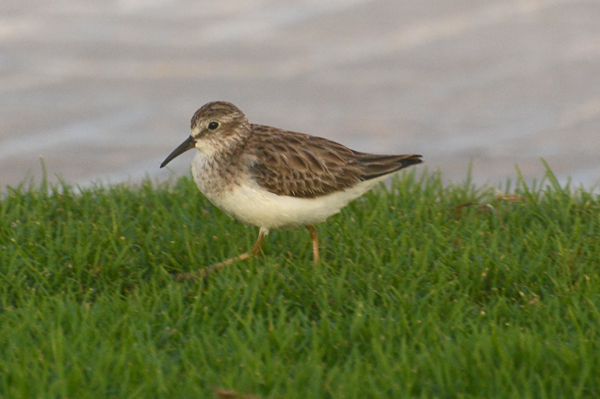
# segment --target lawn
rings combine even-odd
[[[175,281],[172,273],[196,270],[251,248],[259,229],[242,225],[209,204],[188,175],[172,182],[74,188],[69,185],[9,188],[0,201],[0,397],[9,398],[213,398],[215,388],[266,398],[600,398],[600,199],[596,193],[560,186],[549,169],[543,180],[527,187],[518,177],[499,191],[490,187],[444,184],[438,173],[406,173],[373,190],[319,227],[322,262],[314,265],[307,229],[271,232],[263,246],[264,256],[229,266],[206,281]]]

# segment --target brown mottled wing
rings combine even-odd
[[[419,155],[402,155],[398,156],[376,155],[356,152],[342,145],[326,139],[299,133],[285,131],[262,125],[252,125],[253,132],[245,150],[250,159],[250,170],[258,184],[274,194],[303,198],[315,198],[351,187],[362,181],[382,176],[411,165],[421,162]]]

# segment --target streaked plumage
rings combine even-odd
[[[191,122],[192,135],[168,156],[160,166],[163,167],[178,155],[194,147],[198,150],[191,166],[194,179],[200,190],[213,204],[231,216],[245,223],[260,227],[259,238],[252,251],[218,264],[217,268],[259,253],[262,240],[270,229],[289,228],[303,225],[308,227],[313,239],[313,254],[316,262],[319,258],[316,230],[312,225],[319,222],[336,213],[349,202],[361,195],[390,174],[403,168],[422,162],[420,155],[376,155],[354,151],[340,144],[323,138],[250,123],[243,113],[231,103],[218,101],[206,104],[195,113]]]

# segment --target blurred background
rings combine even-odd
[[[528,181],[544,176],[543,156],[563,184],[567,178],[590,189],[600,181],[600,0],[247,0],[176,1],[166,0],[2,0],[0,7],[0,187],[16,185],[32,177],[39,183],[42,172],[40,157],[44,158],[49,178],[83,186],[98,182],[138,182],[146,176],[161,180],[188,172],[193,153],[188,152],[160,171],[161,161],[189,135],[189,121],[195,110],[208,101],[227,100],[237,105],[254,122],[326,137],[363,152],[423,154],[429,170],[441,169],[445,181],[464,182],[470,162],[474,182],[497,185],[515,177],[517,164]]]

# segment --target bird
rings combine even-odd
[[[205,276],[210,272],[260,254],[263,241],[271,229],[286,229],[304,226],[308,229],[312,242],[313,262],[320,262],[318,235],[315,225],[336,214],[351,201],[361,196],[379,182],[399,170],[422,162],[422,155],[379,155],[355,151],[343,145],[325,138],[252,123],[238,107],[227,101],[214,101],[204,105],[195,112],[191,120],[191,135],[169,154],[159,167],[164,167],[175,158],[189,150],[197,149],[191,165],[192,176],[200,191],[213,205],[240,222],[259,227],[259,233],[256,242],[249,251],[211,266],[202,271]],[[183,278],[194,278],[195,273],[186,273]]]

